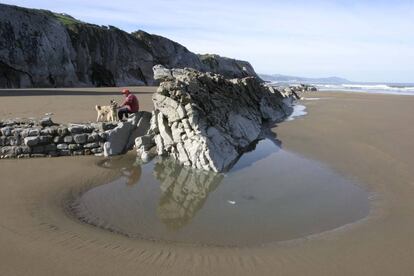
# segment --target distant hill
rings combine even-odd
[[[318,78],[308,78],[295,76],[291,76],[278,74],[266,75],[268,74],[259,74],[259,75],[263,80],[272,82],[276,82],[297,83],[308,83],[329,84],[348,83],[352,82],[348,80],[343,78],[332,76],[334,77]]]

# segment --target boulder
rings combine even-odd
[[[121,154],[133,148],[136,138],[143,135],[147,134],[150,125],[151,113],[145,111],[141,111],[131,117],[125,122],[119,123],[117,127],[107,132],[107,137],[106,141],[104,145],[104,155],[109,156]]]
[[[99,147],[99,143],[93,142],[94,143],[89,143],[84,145],[83,148],[88,149],[97,148]]]
[[[1,128],[0,131],[3,136],[10,136],[12,133],[11,134],[12,128],[8,126]]]
[[[58,144],[63,141],[62,137],[58,136],[56,136],[53,138],[53,142],[56,144]]]
[[[29,128],[31,129],[26,129],[22,131],[21,135],[23,136],[21,137],[32,136],[39,136],[41,132],[39,128]]]
[[[27,146],[32,147],[37,145],[38,143],[39,145],[39,137],[27,137],[25,138],[24,139],[24,144]]]
[[[44,146],[44,151],[48,153],[51,152],[55,152],[57,150],[57,146],[54,144],[49,144]]]
[[[139,112],[139,117],[138,122],[136,126],[137,126],[131,133],[129,137],[128,141],[126,145],[125,150],[131,150],[134,146],[136,138],[147,134],[149,130],[150,126],[151,114],[150,112],[142,111],[143,112]]]
[[[53,137],[49,135],[44,135],[46,136],[41,136],[37,137],[39,138],[39,144],[48,144],[53,141]]]
[[[45,127],[49,127],[54,125],[54,124],[51,118],[50,117],[46,117],[39,120],[39,122],[40,126]]]
[[[73,139],[73,137],[71,136],[65,136],[63,139],[64,142],[67,143],[72,143]]]
[[[7,141],[6,137],[0,136],[0,146],[6,146],[7,145]]]
[[[57,144],[57,149],[60,150],[67,150],[68,149],[68,145],[66,144]]]
[[[74,135],[73,138],[74,142],[79,144],[83,144],[87,142],[88,138],[88,135],[86,134],[76,134],[78,135]]]
[[[68,147],[69,150],[73,151],[77,151],[83,149],[82,145],[78,144],[69,144]]]
[[[71,125],[68,129],[68,131],[72,134],[80,134],[85,132],[85,126],[81,125]]]

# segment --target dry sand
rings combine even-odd
[[[47,113],[53,113],[53,120],[57,122],[83,122],[96,120],[97,115],[95,109],[95,105],[109,105],[111,98],[120,104],[123,100],[123,96],[120,92],[121,88],[62,88],[60,89],[16,89],[10,90],[0,89],[0,118],[10,118],[21,117],[23,118],[34,117],[38,118],[43,116]],[[130,91],[136,94],[140,101],[140,110],[152,111],[152,106],[151,95],[155,92],[156,87],[129,87]]]
[[[362,275],[412,275],[414,271],[414,242],[412,238],[414,231],[414,169],[414,127],[414,96],[403,96],[324,92],[308,95],[321,99],[312,101],[302,101],[307,107],[308,115],[289,122],[284,122],[275,128],[283,148],[329,165],[340,174],[354,179],[374,195],[372,199],[372,213],[367,219],[346,227],[306,239],[255,248],[221,248],[189,246],[134,240],[80,223],[68,215],[63,207],[69,193],[77,193],[86,186],[114,177],[106,170],[95,165],[99,158],[92,157],[19,160],[0,160],[0,275],[220,275]],[[108,94],[76,95],[78,90],[73,89],[71,95],[14,97],[0,96],[0,117],[38,117],[47,112],[55,112],[54,119],[60,122],[93,120],[95,116],[93,106],[117,97],[108,88]],[[143,92],[137,93],[144,109],[151,110],[149,88],[141,88]]]

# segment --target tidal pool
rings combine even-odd
[[[140,165],[128,156],[119,157],[105,160],[98,165],[120,172],[120,177],[114,181],[97,186],[83,193],[71,203],[71,208],[76,216],[82,221],[129,237],[162,241],[219,246],[253,246],[299,238],[333,229],[356,221],[368,215],[369,211],[368,193],[351,181],[338,174],[325,165],[281,149],[278,140],[265,139],[259,142],[251,152],[244,154],[228,173],[220,174],[192,169],[177,164],[174,160],[158,158],[148,164]]]

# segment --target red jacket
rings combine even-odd
[[[125,99],[121,106],[121,107],[126,106],[130,112],[134,113],[139,111],[139,102],[136,96],[132,94],[128,94]]]

